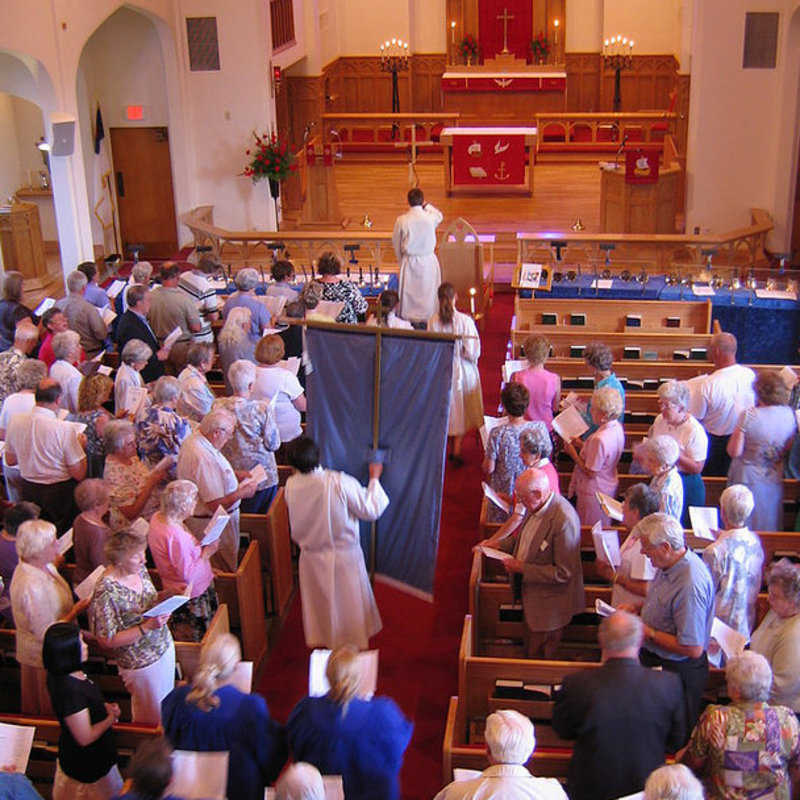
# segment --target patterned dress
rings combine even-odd
[[[766,703],[749,704],[722,706],[712,705],[705,710],[691,736],[687,752],[690,759],[705,761],[709,774],[708,797],[717,800],[748,800],[758,798],[769,798],[773,800],[791,800],[790,767],[800,766],[800,750],[798,721],[793,712],[784,706],[771,706]]]
[[[336,318],[336,322],[354,324],[358,323],[358,315],[365,315],[368,308],[367,303],[354,282],[346,280],[330,283],[324,282],[322,295],[324,300],[336,302],[344,302],[344,307]]]
[[[667,471],[653,477],[648,486],[659,494],[659,511],[669,515],[680,521],[683,508],[683,484],[677,469],[673,467]]]
[[[494,461],[495,467],[489,479],[490,485],[496,492],[509,495],[513,494],[517,477],[526,469],[520,454],[519,436],[526,430],[532,427],[532,424],[513,425],[509,423],[505,423],[494,428],[491,432],[487,447],[486,455]],[[493,503],[489,503],[488,510],[488,518],[490,522],[502,522],[509,516]]]
[[[150,467],[138,458],[134,457],[130,464],[124,464],[111,457],[106,460],[103,478],[108,486],[110,507],[109,512],[109,527],[114,531],[118,531],[128,527],[132,521],[121,511],[122,507],[131,505],[142,490],[148,479],[151,471]],[[139,515],[147,520],[159,509],[161,488],[155,486]]]
[[[188,420],[178,414],[175,410],[159,405],[154,405],[148,409],[143,419],[136,423],[137,440],[139,457],[152,468],[165,456],[172,455],[177,457],[181,444],[192,432]],[[175,466],[169,472],[169,480],[175,480]]]
[[[87,459],[87,478],[103,478],[105,458],[105,448],[102,436],[98,434],[97,425],[98,421],[102,419],[107,421],[111,419],[111,415],[103,408],[68,415],[67,420],[82,423],[87,426],[84,432],[87,439],[86,449]]]

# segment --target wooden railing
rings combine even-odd
[[[272,45],[273,51],[278,50],[295,42],[295,33],[293,13],[293,4],[292,0],[270,0],[270,10],[272,41]]]
[[[414,145],[420,148],[439,148],[438,139],[438,131],[445,127],[458,125],[459,113],[431,113],[327,113],[322,115],[323,140],[344,151],[358,149],[383,149],[387,150],[404,149]]]

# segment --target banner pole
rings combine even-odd
[[[376,332],[375,341],[375,347],[373,397],[373,450],[377,450],[379,446],[380,385],[381,363],[381,355],[382,335],[380,329]],[[371,528],[370,571],[370,580],[374,581],[376,562],[377,530],[377,521],[372,521]]]

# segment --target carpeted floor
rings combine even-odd
[[[480,484],[481,449],[476,433],[464,441],[465,465],[459,469],[448,467],[445,478],[442,520],[434,590],[435,601],[432,605],[381,583],[375,584],[375,594],[385,627],[370,643],[380,650],[378,692],[393,698],[415,725],[413,739],[407,751],[401,777],[402,797],[408,800],[429,800],[442,786],[441,750],[449,697],[457,693],[457,653],[468,600],[467,591],[472,546],[478,539],[477,527],[481,499]],[[272,716],[284,722],[294,705],[307,691],[308,651],[304,645],[299,595],[293,604],[257,688],[266,699]],[[485,412],[495,416],[499,399],[500,365],[505,357],[513,305],[513,294],[497,294],[482,337],[481,371]]]

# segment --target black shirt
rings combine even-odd
[[[47,683],[54,711],[61,725],[58,758],[62,771],[69,777],[82,783],[92,783],[105,776],[117,762],[117,753],[112,730],[108,729],[95,742],[83,747],[74,739],[64,719],[85,709],[89,710],[91,724],[96,724],[108,716],[104,703],[104,699],[98,687],[89,679],[79,679],[71,675],[57,676],[48,674]]]
[[[5,299],[0,299],[0,351],[4,351],[12,347],[17,323],[23,319],[30,318],[33,323],[35,319],[30,309],[18,302]]]

